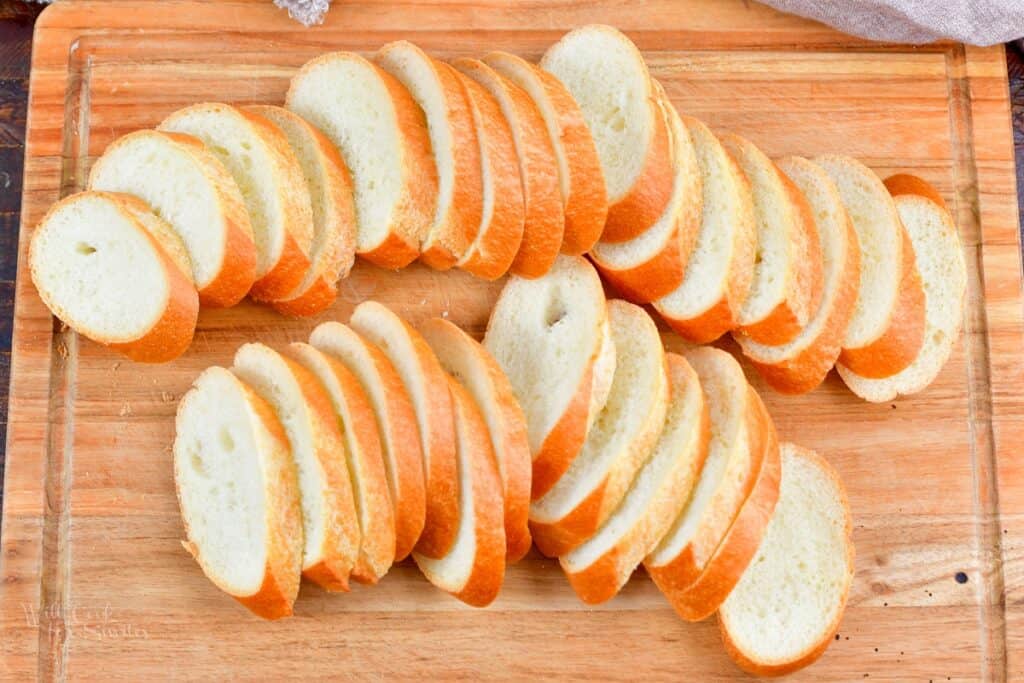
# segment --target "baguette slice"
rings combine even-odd
[[[421,325],[420,332],[436,354],[443,368],[467,390],[480,409],[488,429],[503,489],[505,537],[507,546],[507,562],[516,562],[530,550],[531,542],[528,521],[531,481],[531,460],[525,418],[512,390],[511,384],[498,364],[482,345],[452,323],[440,318],[433,318]]]
[[[876,174],[857,160],[845,156],[829,155],[813,159],[831,176],[837,187],[857,235],[861,253],[860,285],[856,305],[847,329],[839,364],[865,377],[876,379],[891,376],[909,365],[922,347],[925,327],[925,304],[921,278],[916,268],[913,247],[901,223],[892,198]]]
[[[682,510],[704,462],[709,435],[708,412],[697,375],[682,356],[670,353],[666,355],[671,393],[670,403],[660,435],[650,458],[634,479],[626,496],[613,514],[590,539],[558,559],[578,597],[588,604],[597,604],[613,598],[629,578],[635,568],[656,545]]]
[[[313,232],[311,202],[299,162],[280,129],[263,117],[221,103],[199,103],[171,113],[158,127],[162,130],[189,134],[201,139],[233,176],[239,187],[251,222],[257,251],[256,278],[249,295],[258,300],[271,301],[287,297],[301,282],[310,264],[309,253]]]
[[[411,399],[419,428],[425,476],[426,508],[425,526],[416,547],[416,553],[435,558],[446,556],[454,543],[459,526],[460,510],[455,438],[450,393],[446,392],[447,376],[436,356],[422,336],[406,322],[381,303],[366,301],[356,307],[349,322],[353,329],[379,348],[395,367]]]
[[[250,220],[237,184],[225,168],[199,139],[187,135],[145,130],[124,135],[110,145],[92,167],[89,178],[89,189],[127,193],[143,199],[158,216],[168,223],[184,242],[191,262],[193,279],[198,290],[200,303],[205,306],[228,307],[235,305],[248,293],[254,282],[256,270],[256,250]],[[174,186],[168,185],[167,178],[175,178]]]
[[[914,188],[915,192],[906,192],[895,197],[895,203],[901,219],[913,244],[917,268],[923,279],[926,309],[924,340],[922,348],[910,365],[893,376],[883,379],[871,379],[861,376],[840,364],[839,374],[850,389],[864,400],[882,402],[921,391],[935,379],[950,356],[953,345],[959,336],[962,323],[967,274],[957,229],[948,210],[928,197],[938,195],[937,190],[927,194],[926,188]],[[897,194],[902,186],[897,184]]]
[[[665,354],[656,325],[642,308],[621,300],[613,300],[608,303],[609,323],[617,354],[615,371],[607,401],[588,433],[581,451],[551,489],[530,505],[530,523],[535,543],[540,551],[550,557],[557,557],[569,552],[593,536],[615,511],[625,496],[636,474],[650,457],[663,427],[669,399]]]
[[[422,533],[426,513],[424,468],[419,431],[413,406],[402,380],[392,363],[379,349],[346,326],[336,322],[326,322],[317,327],[310,336],[310,345],[332,360],[341,363],[357,378],[370,403],[379,437],[394,513],[396,534],[395,559],[399,561],[407,558]]]
[[[615,346],[607,332],[607,309],[601,282],[592,265],[581,257],[560,256],[548,274],[534,281],[512,276],[506,283],[492,311],[483,343],[504,371],[526,418],[528,440],[532,457],[532,498],[537,499],[549,491],[580,451],[592,419],[604,405],[616,362]]]
[[[470,58],[459,58],[452,62],[453,66],[485,88],[495,99],[510,128],[518,161],[524,206],[524,222],[522,242],[511,266],[511,273],[528,278],[535,278],[543,275],[552,267],[561,247],[565,226],[564,213],[559,185],[558,166],[553,145],[538,107],[523,89],[481,61]]]
[[[274,309],[289,315],[304,316],[314,315],[331,305],[336,298],[338,280],[347,276],[353,264],[355,253],[355,219],[351,181],[347,167],[333,144],[314,126],[301,117],[281,107],[265,105],[254,105],[244,108],[269,120],[283,132],[300,164],[311,200],[313,235],[309,253],[311,264],[298,286],[283,299],[273,302]]]
[[[248,343],[237,349],[231,370],[269,405],[284,428],[297,471],[302,513],[304,545],[302,567],[303,576],[330,591],[348,591],[348,577],[360,566],[360,536],[345,446],[329,397],[313,376],[305,369],[262,344]]]
[[[394,561],[396,542],[395,514],[390,497],[379,436],[372,407],[356,376],[342,364],[307,344],[291,343],[286,351],[288,358],[300,365],[313,376],[330,399],[333,412],[343,438],[361,538],[358,559],[352,575],[359,582],[374,584],[387,573]]]
[[[537,107],[543,120],[553,147],[558,167],[559,183],[565,218],[562,253],[573,255],[583,254],[590,250],[600,237],[606,221],[608,208],[607,193],[596,146],[592,135],[576,101],[561,82],[551,74],[514,55],[503,52],[492,52],[482,59],[486,64],[526,91]]]
[[[854,308],[859,286],[860,252],[854,231],[835,185],[822,168],[802,157],[786,157],[778,161],[778,166],[806,197],[812,210],[822,253],[824,282],[820,304],[809,322],[791,342],[774,346],[758,343],[742,333],[734,334],[744,353],[767,383],[778,392],[789,394],[799,394],[811,391],[823,381],[839,357],[848,322]]]
[[[782,475],[778,504],[754,560],[718,613],[720,631],[727,651],[740,668],[758,676],[776,676],[788,674],[812,663],[827,649],[839,627],[854,576],[854,548],[849,504],[839,477],[827,461],[814,452],[786,443],[781,447]]]
[[[456,539],[447,553],[436,559],[414,551],[414,559],[428,581],[469,605],[483,607],[491,603],[499,592],[504,579],[506,543],[504,538],[502,485],[494,463],[494,455],[484,419],[469,393],[451,377],[445,377],[450,389],[453,409],[458,472],[459,510]]]
[[[141,362],[167,362],[186,352],[193,338],[198,314],[199,300],[192,279],[190,263],[183,242],[170,226],[149,211],[147,205],[133,196],[88,190],[65,198],[53,205],[33,232],[29,253],[30,274],[41,299],[56,317],[81,334]]]
[[[271,620],[289,616],[299,589],[303,550],[303,528],[298,479],[285,433],[269,405],[228,370],[213,365],[202,372],[178,404],[173,451],[176,492],[187,540],[181,543],[213,583],[258,616]]]
[[[418,47],[407,41],[396,41],[383,46],[376,55],[375,62],[402,83],[425,114],[438,181],[438,192],[432,224],[421,242],[421,259],[434,269],[449,269],[469,251],[478,232],[484,212],[484,183],[478,137],[468,96],[458,73],[451,67],[430,57]]]
[[[702,179],[703,200],[702,222],[693,251],[688,261],[683,281],[673,292],[654,302],[655,309],[675,331],[688,340],[697,343],[708,343],[737,326],[740,311],[749,291],[755,258],[755,221],[749,184],[735,161],[706,126],[696,119],[683,116],[683,121],[694,143]]]
[[[788,343],[805,327],[820,303],[822,287],[822,257],[813,215],[804,195],[768,157],[749,141],[735,134],[725,134],[719,140],[737,162],[751,187],[757,227],[757,249],[750,291],[739,312],[738,321],[744,333],[754,340],[766,344],[776,345]]]
[[[430,139],[423,113],[406,88],[392,76],[371,62],[353,53],[335,52],[322,55],[305,64],[292,79],[287,96],[287,108],[301,116],[321,130],[340,152],[351,174],[356,220],[356,251],[363,258],[383,268],[403,268],[419,256],[419,246],[433,220],[438,190],[437,172],[432,156]]]
[[[674,175],[669,125],[659,110],[656,90],[643,57],[632,41],[617,29],[604,25],[587,25],[571,31],[550,47],[541,60],[541,67],[559,79],[575,99],[594,139],[607,191],[608,215],[600,240],[607,242],[620,242],[633,239],[656,223],[665,212],[673,193]]]

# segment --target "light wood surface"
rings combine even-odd
[[[80,188],[90,163],[112,139],[198,100],[280,103],[294,69],[318,53],[333,49],[373,50],[391,39],[409,38],[439,56],[476,55],[498,47],[535,58],[566,29],[593,20],[619,25],[639,44],[679,110],[747,137],[772,155],[836,152],[857,155],[881,174],[911,171],[936,184],[953,209],[963,238],[970,278],[966,334],[936,384],[916,397],[878,406],[858,402],[833,375],[820,390],[799,399],[762,392],[784,438],[821,451],[840,470],[849,492],[856,526],[857,574],[849,608],[836,641],[819,663],[796,677],[808,680],[999,680],[1024,677],[1024,423],[1021,270],[1004,54],[1002,48],[980,49],[947,44],[916,48],[872,44],[749,2],[706,0],[580,3],[351,0],[334,3],[325,26],[305,30],[267,2],[148,2],[130,1],[57,3],[40,17],[33,56],[20,265],[32,227],[57,197]],[[689,625],[676,618],[645,575],[637,573],[620,596],[597,610],[576,600],[556,563],[534,553],[509,570],[503,594],[489,609],[471,609],[429,586],[408,562],[397,567],[377,586],[334,597],[304,585],[294,619],[264,624],[217,591],[177,543],[183,534],[172,487],[170,452],[176,402],[202,367],[229,363],[236,346],[251,339],[278,346],[304,338],[321,319],[345,319],[356,302],[375,297],[415,321],[443,312],[479,336],[499,285],[414,267],[395,274],[361,264],[341,287],[341,300],[316,320],[292,321],[253,304],[202,313],[194,346],[181,360],[157,367],[137,365],[58,327],[35,294],[24,266],[18,272],[0,583],[0,675],[11,680],[46,678],[151,680],[171,676],[209,679],[337,676],[364,678],[574,677],[595,680],[716,680],[740,677],[720,646],[714,621]]]

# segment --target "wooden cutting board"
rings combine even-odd
[[[819,450],[839,469],[849,492],[856,526],[857,572],[849,607],[836,641],[820,662],[799,676],[808,680],[998,680],[1024,676],[1024,466],[1018,452],[1024,440],[1021,272],[1004,52],[948,43],[917,48],[869,43],[752,3],[703,0],[571,2],[337,0],[324,26],[305,30],[267,2],[126,2],[59,2],[39,17],[33,58],[0,567],[0,670],[6,679],[305,678],[523,678],[540,676],[630,680],[718,680],[740,676],[721,648],[715,621],[689,625],[677,619],[641,571],[613,601],[595,610],[577,601],[555,562],[534,554],[509,570],[503,595],[488,609],[471,609],[429,586],[409,562],[396,567],[379,586],[334,596],[304,585],[293,619],[265,624],[214,589],[178,543],[183,534],[172,485],[170,451],[176,402],[202,367],[229,363],[236,346],[253,339],[276,345],[303,338],[322,319],[346,319],[354,303],[374,297],[415,321],[442,313],[479,335],[498,288],[458,273],[436,273],[417,267],[390,273],[361,264],[342,286],[342,299],[318,320],[288,320],[251,303],[226,311],[202,311],[194,346],[177,362],[159,366],[137,365],[59,328],[30,284],[24,257],[32,227],[56,198],[81,188],[90,164],[111,140],[198,100],[281,103],[290,76],[304,61],[327,50],[372,51],[387,41],[407,37],[443,58],[504,48],[534,59],[567,29],[589,21],[622,27],[638,44],[679,110],[750,138],[771,155],[841,152],[859,157],[882,174],[912,170],[935,184],[954,208],[970,270],[966,333],[936,384],[918,396],[879,406],[858,402],[833,375],[816,393],[795,399],[775,395],[758,382],[782,437]]]

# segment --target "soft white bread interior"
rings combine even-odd
[[[727,652],[741,668],[754,675],[777,676],[793,672],[814,662],[832,642],[842,617],[854,576],[854,549],[849,504],[839,476],[824,458],[811,451],[786,443],[781,446],[782,472],[779,500],[756,556],[718,613],[720,630]]]
[[[200,374],[178,404],[173,449],[175,486],[187,540],[182,543],[199,564],[207,578],[260,617],[271,619],[290,616],[299,588],[303,546],[303,528],[296,471],[282,427],[268,405],[232,373],[214,365]]]

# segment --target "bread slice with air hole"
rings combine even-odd
[[[431,583],[471,606],[484,607],[496,598],[504,581],[506,546],[504,535],[502,485],[495,465],[490,439],[484,419],[469,393],[454,379],[446,376],[451,396],[457,460],[459,504],[455,541],[443,556],[432,558],[415,551],[413,557],[423,574]]]
[[[395,520],[395,560],[404,560],[411,552],[423,530],[426,511],[424,473],[425,469],[416,417],[411,400],[401,378],[389,359],[374,345],[341,323],[327,322],[318,326],[310,336],[310,345],[327,357],[344,365],[356,378],[369,400],[380,442]]]
[[[343,439],[360,532],[359,560],[353,571],[353,578],[364,583],[375,583],[387,573],[395,559],[396,537],[395,512],[391,501],[378,431],[370,402],[355,375],[342,364],[306,343],[291,343],[285,351],[287,359],[296,362],[313,376],[328,396]]]
[[[253,284],[256,272],[256,249],[249,217],[237,184],[222,164],[198,138],[187,135],[148,130],[142,130],[121,137],[110,145],[92,167],[89,178],[89,189],[131,194],[144,200],[159,217],[168,223],[184,242],[192,267],[192,274],[202,306],[231,307],[246,296]]]
[[[350,319],[350,325],[357,332],[380,349],[395,367],[410,397],[418,424],[425,476],[426,512],[424,529],[416,546],[416,553],[435,558],[445,556],[454,542],[459,525],[459,482],[456,459],[451,398],[446,390],[447,376],[436,356],[419,332],[384,305],[373,301],[365,301],[356,307]]]
[[[425,116],[407,89],[395,78],[373,63],[354,53],[332,52],[308,61],[291,80],[285,106],[319,128],[338,149],[351,174],[356,220],[356,252],[365,259],[383,268],[402,268],[419,256],[420,246],[433,220],[438,191],[438,181]]]
[[[32,280],[42,300],[57,318],[80,334],[141,362],[167,362],[185,353],[193,338],[198,314],[199,302],[186,249],[180,237],[138,198],[116,193],[88,191],[66,197],[53,205],[33,231],[28,260]]]
[[[601,240],[607,242],[621,242],[635,238],[655,224],[665,212],[673,192],[674,176],[669,123],[659,110],[657,93],[643,57],[632,41],[617,29],[604,25],[587,25],[569,32],[547,50],[540,63],[540,67],[556,76],[576,100],[595,142],[607,191],[608,213]]]
[[[608,331],[607,306],[599,277],[591,264],[581,257],[560,256],[546,276],[531,280],[512,276],[506,283],[493,308],[483,343],[504,371],[524,412],[532,461],[532,497],[536,499],[546,493],[566,470],[581,448],[592,420],[604,405],[615,367],[615,347]]]
[[[502,483],[504,503],[504,523],[508,562],[516,562],[528,552],[531,546],[531,538],[528,526],[531,480],[531,461],[525,417],[516,399],[510,383],[503,370],[483,346],[447,319],[433,318],[423,323],[418,329],[436,354],[443,368],[467,390],[480,409],[489,432],[497,469]]]
[[[749,673],[761,676],[780,676],[800,669],[816,661],[834,640],[847,602],[854,575],[854,549],[849,502],[838,474],[820,454],[785,442],[781,448],[782,476],[778,503],[755,558],[718,612],[720,633],[726,650],[738,666]]]
[[[482,59],[486,64],[524,90],[534,102],[543,120],[553,147],[558,167],[559,187],[562,199],[565,221],[561,252],[570,255],[578,255],[588,252],[600,237],[605,225],[608,211],[607,192],[598,152],[591,133],[576,101],[561,82],[551,74],[517,56],[502,52],[491,52]]]
[[[837,370],[849,388],[860,397],[871,402],[882,402],[921,391],[932,383],[948,360],[961,329],[967,277],[965,262],[956,226],[944,205],[936,202],[933,197],[941,198],[936,190],[921,180],[916,184],[901,177],[892,182],[886,180],[887,187],[891,186],[897,211],[913,245],[917,269],[922,278],[925,297],[925,325],[923,346],[911,364],[896,374],[883,379],[866,378],[841,365]]]
[[[455,68],[481,85],[497,102],[504,117],[510,128],[520,171],[521,190],[524,204],[524,224],[521,244],[509,269],[514,274],[529,278],[540,277],[550,269],[560,250],[565,228],[565,218],[559,186],[558,166],[553,145],[537,105],[522,88],[481,61],[470,58],[458,58],[451,63]]]
[[[814,217],[823,262],[823,290],[820,303],[808,323],[792,341],[779,345],[769,345],[758,343],[742,333],[734,334],[744,353],[767,383],[778,392],[789,394],[799,394],[811,391],[823,381],[839,357],[848,321],[853,312],[859,286],[860,253],[857,238],[835,185],[822,168],[802,157],[786,157],[777,162],[778,166],[806,197]]]
[[[585,542],[558,560],[578,596],[587,604],[597,604],[613,598],[629,578],[637,566],[661,539],[685,505],[705,459],[709,434],[708,412],[697,375],[682,356],[670,353],[666,357],[671,392],[669,405],[661,431],[650,458],[636,475],[626,495],[611,517]]]
[[[691,342],[704,343],[712,341],[738,325],[739,313],[749,291],[754,265],[756,241],[753,205],[749,184],[735,161],[706,126],[695,118],[683,116],[683,121],[695,145],[702,182],[702,219],[696,242],[688,260],[683,281],[675,290],[654,302],[655,309],[676,332]]]
[[[159,126],[161,130],[189,134],[203,141],[231,174],[240,189],[251,223],[257,251],[256,277],[249,295],[258,300],[271,301],[287,297],[301,282],[310,264],[309,254],[313,233],[311,202],[299,162],[280,128],[261,116],[222,103],[201,103],[178,110],[167,117]]]
[[[616,351],[616,366],[607,401],[590,429],[580,452],[550,490],[530,505],[530,524],[535,544],[546,556],[558,557],[574,549],[593,536],[615,511],[625,496],[635,476],[651,455],[664,423],[669,401],[669,391],[664,350],[656,325],[642,308],[621,300],[613,300],[608,303],[609,324]]]
[[[331,305],[336,298],[338,280],[347,276],[352,267],[355,254],[355,234],[356,228],[351,179],[346,165],[335,147],[321,131],[301,117],[281,107],[266,105],[255,105],[244,108],[271,121],[284,133],[300,165],[311,200],[313,235],[309,253],[310,265],[298,286],[282,300],[271,302],[275,309],[288,315],[303,316],[314,315]]]
[[[186,537],[182,544],[195,559],[206,576],[216,586],[257,615],[270,620],[290,616],[299,590],[303,551],[303,525],[297,474],[284,430],[268,404],[228,370],[213,365],[200,374],[178,404],[173,449],[175,487]]]
[[[922,347],[925,324],[925,303],[921,279],[916,267],[913,246],[902,225],[892,198],[875,172],[855,159],[837,155],[815,157],[814,162],[823,168],[835,182],[857,235],[861,254],[859,292],[838,363],[865,377],[876,379],[891,376],[909,365]]]
[[[375,56],[376,63],[404,85],[425,115],[438,181],[438,189],[432,222],[421,242],[421,259],[434,269],[449,269],[466,255],[478,232],[484,212],[484,189],[479,142],[468,96],[458,74],[450,65],[433,59],[418,47],[407,41],[396,41],[383,46]]]
[[[730,132],[720,137],[723,146],[737,162],[751,187],[756,225],[756,253],[750,289],[737,318],[741,331],[755,341],[766,344],[779,345],[791,341],[807,324],[820,302],[822,286],[822,257],[813,215],[802,193],[766,155],[749,141]]]
[[[231,371],[269,404],[284,429],[297,470],[302,512],[304,544],[302,566],[303,576],[330,591],[348,591],[350,574],[365,570],[365,558],[360,556],[360,532],[347,459],[346,447],[326,391],[307,370],[262,344],[248,343],[237,349]]]

